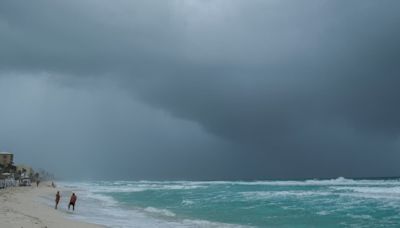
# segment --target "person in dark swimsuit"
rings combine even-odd
[[[57,190],[56,199],[55,197],[55,201],[56,205],[55,203],[55,209],[59,208],[58,207],[59,202],[61,197],[60,194],[59,190],[58,192]]]

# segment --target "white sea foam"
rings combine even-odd
[[[348,179],[340,176],[339,178],[322,180],[317,179],[313,179],[297,181],[233,181],[235,182],[227,181],[194,181],[196,182],[188,181],[104,181],[96,182],[74,183],[67,183],[71,187],[76,187],[80,186],[95,192],[138,192],[150,190],[186,190],[203,188],[207,188],[211,186],[217,185],[238,186],[236,185],[265,186],[350,186],[400,186],[400,180],[396,179],[388,180],[360,180]]]
[[[191,182],[187,181],[163,182],[150,182],[148,181],[143,183],[173,184],[192,185],[204,185],[208,186],[215,185],[258,185],[263,186],[261,185],[272,186],[328,186],[333,185],[331,186],[340,185],[362,185],[360,186],[369,185],[400,185],[400,179],[380,180],[371,180],[363,179],[365,180],[360,179],[358,180],[345,178],[343,177],[339,177],[335,179],[319,179],[297,180],[285,180],[281,181],[277,180],[277,181],[273,180],[257,181],[201,181]]]
[[[400,180],[355,180],[343,178],[329,180],[279,181],[255,181],[251,182],[207,181],[200,182],[178,181],[115,181],[68,183],[69,186],[75,189],[83,189],[78,194],[79,200],[77,209],[79,213],[74,214],[73,217],[87,221],[102,224],[107,226],[124,228],[135,227],[187,228],[192,227],[204,228],[215,227],[238,228],[243,226],[196,219],[196,216],[188,218],[170,209],[179,206],[189,210],[206,204],[210,202],[217,205],[221,202],[225,203],[234,202],[234,206],[245,202],[246,213],[252,213],[252,208],[262,209],[266,202],[277,210],[289,210],[310,212],[314,216],[322,219],[326,216],[333,216],[340,215],[356,221],[363,220],[377,220],[360,208],[371,207],[372,212],[382,210],[400,211]],[[175,206],[140,207],[117,201],[107,193],[130,193],[154,190],[160,192],[160,197],[177,197]],[[115,197],[148,196],[152,194],[116,194]],[[398,218],[388,218],[388,223]],[[347,224],[352,224],[350,220]],[[200,189],[197,193],[196,189]]]
[[[160,215],[170,217],[175,217],[176,215],[176,214],[166,209],[160,209],[152,207],[148,207],[143,210],[150,213],[151,213]]]
[[[358,215],[352,214],[348,214],[346,215],[352,218],[359,219],[364,219],[362,220],[369,219],[373,219],[372,216],[368,215]]]
[[[315,214],[322,215],[323,216],[331,214],[330,213],[330,212],[323,210],[324,211],[320,211]]]
[[[322,196],[326,196],[331,194],[333,194],[329,192],[313,191],[252,191],[250,192],[242,192],[241,194],[244,198],[246,200],[259,200],[271,198],[294,197],[309,197]]]
[[[356,186],[339,186],[341,187],[335,186],[337,187],[330,187],[331,191],[332,190],[338,194],[343,197],[358,198],[372,199],[381,200],[395,200],[397,203],[400,199],[400,187],[392,187],[386,186],[388,187],[374,186],[362,186],[364,187]]]
[[[332,187],[332,189],[343,191],[357,192],[362,193],[368,193],[373,194],[388,195],[386,194],[392,195],[396,195],[400,196],[400,186],[398,187],[381,187],[370,186],[366,187]]]
[[[176,215],[173,212],[166,209],[162,209],[151,207],[145,208],[142,212],[139,210],[126,208],[122,208],[115,200],[110,197],[100,194],[90,192],[83,188],[79,190],[76,189],[76,185],[73,186],[77,192],[78,196],[80,196],[76,213],[68,215],[72,218],[84,221],[103,225],[111,227],[126,228],[205,228],[211,228],[215,227],[230,228],[244,228],[244,226],[214,222],[203,220],[195,220],[187,219],[183,220],[175,219]],[[173,219],[174,220],[166,220],[162,217]]]
[[[323,186],[358,185],[362,186],[369,185],[400,185],[400,181],[396,179],[397,180],[359,180],[349,179],[341,177],[338,178],[325,180],[313,179],[301,181],[266,181],[244,182],[235,182],[235,183],[243,185],[263,185],[284,186]]]
[[[182,205],[188,206],[189,205],[193,205],[194,203],[194,201],[190,200],[182,200]]]
[[[91,183],[85,183],[79,186],[92,192],[104,193],[119,192],[139,192],[151,190],[188,190],[202,188],[206,188],[207,186],[196,184],[185,184],[187,185],[171,184],[152,183],[148,182],[147,183],[137,182],[126,182],[126,185],[121,184],[121,180],[117,182],[105,182],[106,184],[99,183],[95,182]],[[77,187],[80,183],[71,184],[66,186],[73,187]]]
[[[238,225],[234,224],[219,223],[207,221],[205,220],[183,220],[183,222],[182,222],[185,227],[206,228],[250,228],[251,226]]]
[[[115,206],[119,203],[117,201],[112,198],[112,197],[100,194],[96,194],[88,192],[86,192],[86,197],[96,200],[102,205],[105,206]]]

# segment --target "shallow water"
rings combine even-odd
[[[152,181],[106,181],[84,182],[65,182],[61,184],[67,187],[78,189],[78,200],[77,211],[71,216],[75,218],[106,225],[113,227],[400,227],[400,180],[396,179],[386,180],[355,180],[339,178],[332,180],[278,181],[232,182]]]

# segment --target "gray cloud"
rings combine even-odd
[[[400,4],[394,1],[283,1],[129,1],[42,1],[31,3],[4,0],[0,4],[0,67],[3,77],[2,87],[20,91],[17,96],[26,102],[16,106],[13,98],[1,100],[22,114],[22,125],[18,116],[2,114],[9,127],[21,125],[25,131],[16,131],[14,137],[21,135],[19,140],[4,139],[3,144],[19,145],[11,148],[27,151],[32,147],[38,156],[57,156],[73,150],[68,138],[77,143],[76,157],[82,155],[86,161],[96,157],[92,166],[85,168],[84,164],[76,171],[88,169],[98,173],[111,159],[109,152],[117,150],[122,162],[109,178],[116,178],[119,173],[136,178],[200,178],[204,179],[239,178],[307,177],[397,175],[399,120],[400,109],[395,105],[399,103],[399,49],[400,31],[398,27]],[[47,94],[29,102],[25,98],[33,99],[30,83],[40,83],[35,92]],[[38,152],[44,147],[38,146],[46,139],[53,141],[46,153]],[[26,133],[38,128],[44,135],[31,138]],[[67,166],[53,166],[58,172],[65,173]],[[27,113],[37,110],[42,104],[44,108],[25,119]]]

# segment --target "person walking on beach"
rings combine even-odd
[[[74,210],[75,204],[77,199],[77,195],[76,197],[75,193],[72,193],[68,207],[68,209],[69,211],[71,204],[73,208],[73,212]]]
[[[56,195],[55,202],[55,209],[59,208],[58,207],[59,202],[61,197],[60,194],[60,193],[58,190]]]

